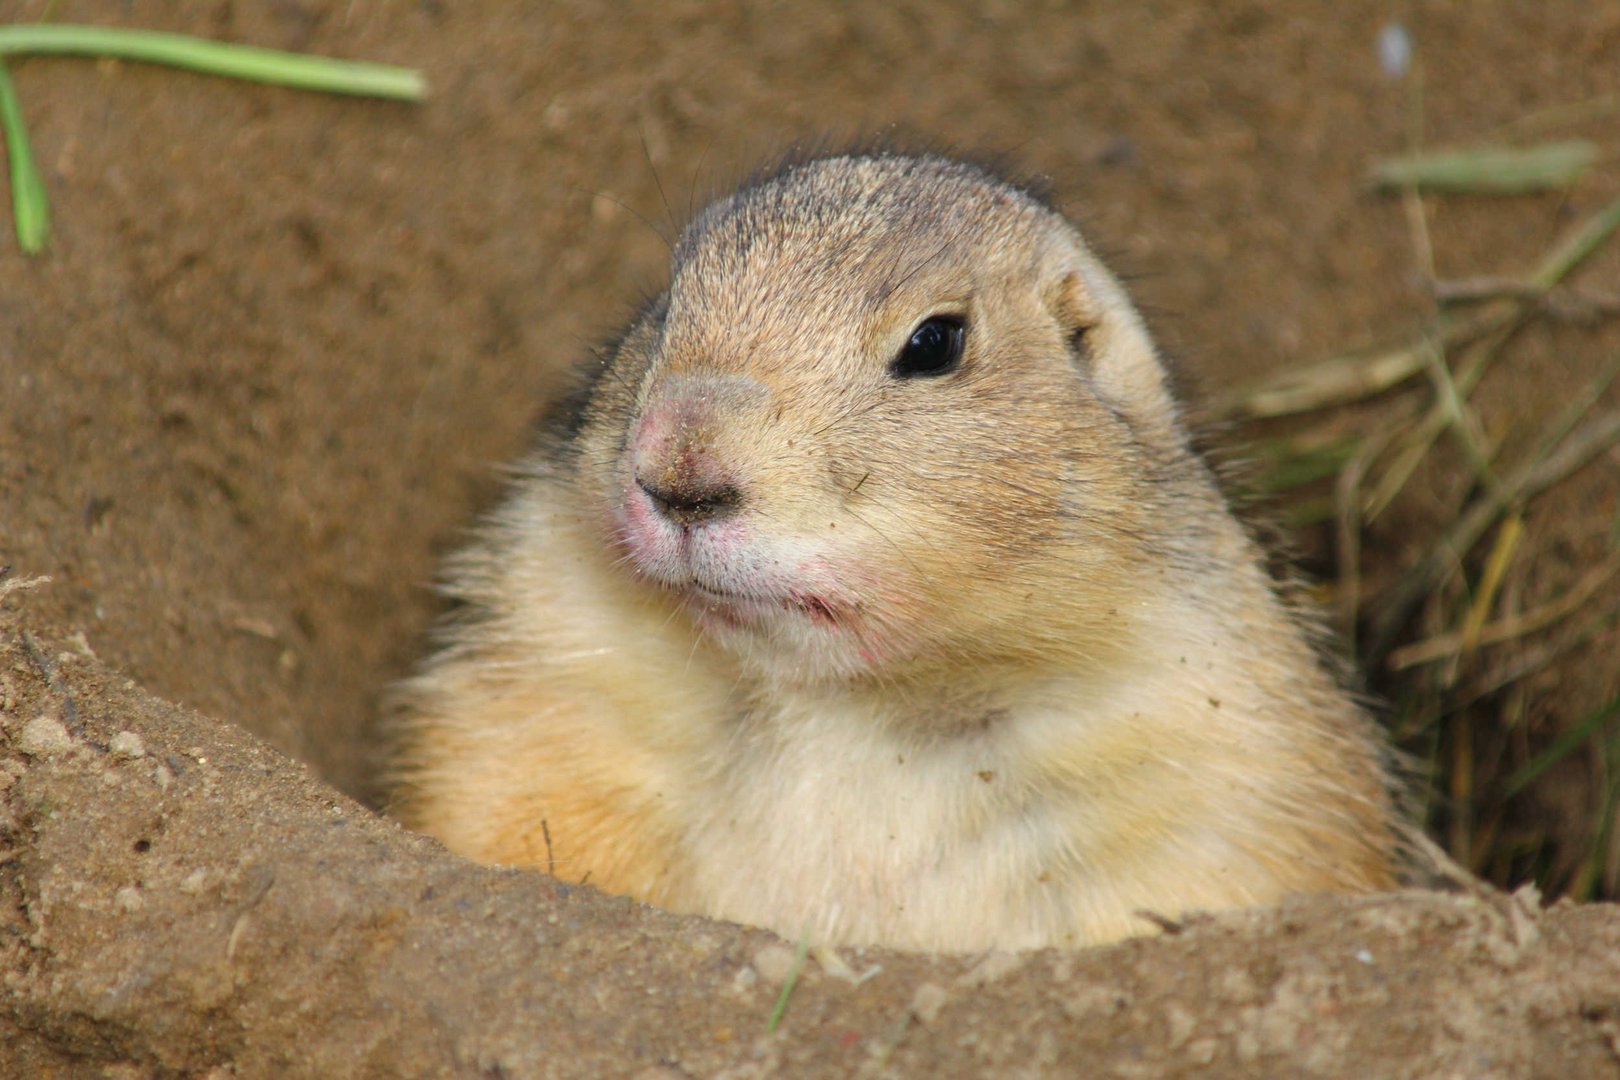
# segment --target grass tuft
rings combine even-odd
[[[1543,735],[1542,684],[1531,679],[1620,624],[1614,584],[1620,577],[1620,515],[1595,527],[1607,536],[1608,558],[1570,574],[1555,596],[1527,605],[1533,573],[1545,574],[1550,563],[1536,547],[1529,512],[1536,499],[1600,457],[1620,460],[1620,410],[1607,405],[1620,378],[1620,354],[1604,364],[1567,400],[1509,439],[1483,425],[1474,395],[1495,364],[1509,362],[1522,331],[1571,311],[1602,320],[1620,314],[1620,301],[1584,297],[1568,283],[1572,274],[1620,232],[1620,198],[1584,218],[1518,275],[1441,282],[1434,276],[1424,192],[1505,192],[1567,187],[1597,160],[1594,144],[1572,141],[1529,148],[1417,154],[1379,165],[1378,183],[1401,193],[1420,269],[1430,277],[1435,313],[1412,331],[1377,348],[1348,351],[1280,372],[1213,403],[1209,418],[1226,424],[1312,416],[1312,422],[1261,442],[1249,493],[1276,501],[1285,524],[1317,529],[1335,568],[1325,589],[1363,670],[1389,704],[1392,732],[1405,750],[1428,765],[1427,823],[1458,862],[1501,883],[1535,877],[1546,892],[1585,898],[1620,895],[1620,698]],[[1413,480],[1445,476],[1456,507],[1425,535],[1401,537],[1415,556],[1399,570],[1364,562],[1368,531],[1404,501],[1433,504]],[[1592,818],[1547,816],[1570,800],[1545,786],[1571,774],[1556,767],[1578,757],[1588,774]]]

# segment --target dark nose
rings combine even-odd
[[[636,482],[652,501],[660,513],[671,521],[684,527],[695,526],[730,516],[740,507],[742,500],[741,490],[728,483],[685,482],[677,475],[666,485],[637,475]]]

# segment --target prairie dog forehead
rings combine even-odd
[[[762,335],[792,332],[801,347],[847,340],[851,333],[926,316],[928,305],[967,301],[978,290],[1006,276],[1027,274],[1037,256],[1039,230],[1062,226],[1060,217],[1024,192],[970,166],[935,158],[831,158],[795,167],[710,207],[686,229],[676,249],[665,324],[665,345],[679,351],[747,347]]]

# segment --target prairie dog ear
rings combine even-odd
[[[1057,229],[1044,269],[1046,305],[1069,339],[1077,363],[1088,376],[1093,389],[1109,405],[1130,419],[1160,425],[1174,425],[1177,413],[1164,368],[1143,322],[1121,285],[1084,244],[1071,227],[1064,225]]]

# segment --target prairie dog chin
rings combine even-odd
[[[1189,443],[1154,347],[1123,289],[1064,218],[1025,192],[976,168],[941,158],[838,156],[794,165],[707,208],[678,240],[669,285],[587,373],[577,401],[556,415],[500,512],[450,565],[450,591],[467,603],[439,652],[407,686],[398,767],[401,816],[474,860],[534,866],[673,909],[760,925],[820,942],[953,951],[1099,943],[1153,928],[1137,915],[1269,903],[1294,890],[1371,890],[1395,884],[1395,823],[1375,728],[1324,671]]]

